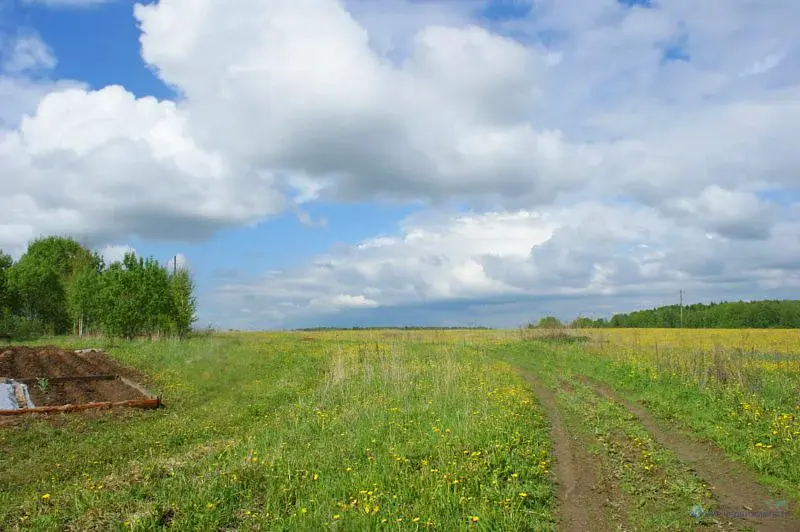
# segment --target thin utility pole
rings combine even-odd
[[[680,296],[680,328],[683,328],[683,292],[682,288],[679,292]]]
[[[173,275],[176,275],[177,267],[177,255],[175,255],[173,259]]]

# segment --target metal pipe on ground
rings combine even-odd
[[[131,407],[147,409],[156,409],[163,405],[159,397],[154,399],[133,400],[114,402],[102,402],[68,405],[51,406],[28,408],[24,408],[12,410],[0,410],[0,416],[6,416],[21,415],[31,413],[53,413],[81,411],[91,409],[100,409],[122,407]]]

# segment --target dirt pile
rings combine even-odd
[[[16,346],[4,349],[0,347],[0,378],[8,378],[26,384],[34,404],[38,407],[62,405],[75,405],[102,402],[117,402],[144,399],[148,398],[134,382],[141,380],[141,375],[111,359],[101,351],[94,350],[70,351],[53,346],[33,347]]]

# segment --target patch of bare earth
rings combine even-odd
[[[119,375],[127,377],[133,380],[140,380],[142,375],[109,358],[104,352],[91,352],[79,353],[53,346],[32,347],[18,346],[0,348],[0,377],[5,377],[21,379],[59,377],[85,375]]]
[[[28,347],[21,346],[0,347],[0,378],[9,378],[26,382],[32,400],[36,407],[54,407],[66,405],[84,405],[90,403],[116,404],[150,398],[134,383],[143,381],[144,376],[110,358],[103,351],[87,350],[79,352],[64,349],[54,346]],[[1,416],[0,425],[17,425],[24,422],[20,416]],[[127,379],[127,383],[118,376]]]
[[[596,461],[580,442],[565,427],[558,410],[555,393],[544,385],[531,373],[523,371],[522,374],[533,390],[550,421],[553,450],[558,489],[557,493],[559,521],[559,530],[568,531],[593,531],[610,530],[605,518],[605,504],[611,504],[616,497],[608,482],[596,478]]]
[[[776,515],[774,510],[766,506],[767,501],[778,499],[789,499],[771,493],[758,481],[755,474],[739,464],[732,462],[723,451],[711,443],[693,439],[681,433],[676,429],[653,417],[644,407],[626,400],[609,387],[583,375],[580,380],[595,389],[598,394],[607,399],[621,404],[632,413],[659,444],[673,451],[678,458],[685,463],[701,478],[707,483],[718,501],[722,514],[717,519],[726,523],[771,532],[800,532],[800,520],[793,516]]]

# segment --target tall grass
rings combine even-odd
[[[800,392],[800,331],[794,330],[696,330],[692,331],[669,329],[618,329],[591,334],[593,342],[590,351],[612,360],[623,362],[648,375],[649,379],[676,378],[699,388],[748,396],[754,395],[774,407],[793,408],[797,405]]]

